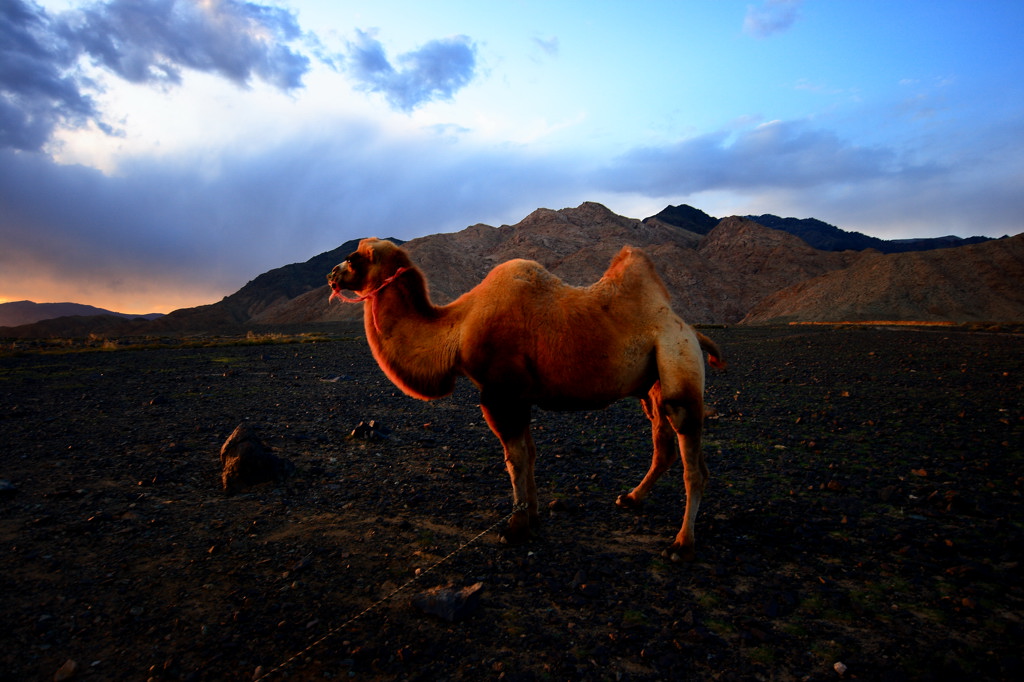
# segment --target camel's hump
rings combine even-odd
[[[561,283],[561,280],[536,261],[525,259],[513,259],[500,264],[493,269],[486,279],[501,280],[514,280],[526,282],[533,284],[552,284]]]

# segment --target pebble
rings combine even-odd
[[[462,620],[471,614],[479,606],[480,594],[484,586],[481,581],[473,585],[461,589],[445,588],[434,588],[418,594],[412,598],[412,604],[425,613],[440,617],[449,622],[456,622]]]
[[[6,497],[13,496],[17,492],[17,488],[11,481],[4,479],[0,479],[0,497]]]
[[[73,678],[76,674],[78,670],[78,666],[77,662],[69,658],[54,674],[54,682],[64,682]]]

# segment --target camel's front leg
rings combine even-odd
[[[505,463],[512,483],[514,510],[506,527],[501,535],[503,540],[510,544],[516,544],[530,539],[533,534],[531,530],[539,525],[539,513],[534,471],[536,453],[532,437],[527,430],[523,437],[504,444]]]
[[[483,413],[492,430],[502,442],[506,466],[512,483],[514,510],[505,529],[500,533],[503,541],[513,544],[528,540],[532,535],[531,528],[539,525],[539,512],[534,470],[536,455],[535,445],[529,430],[530,406],[513,406],[482,402]]]

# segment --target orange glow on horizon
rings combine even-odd
[[[226,295],[222,292],[194,290],[188,291],[182,290],[166,292],[158,291],[145,291],[133,292],[92,290],[70,291],[63,285],[44,285],[37,281],[34,286],[18,287],[17,291],[10,291],[11,287],[5,287],[6,293],[0,297],[0,303],[4,303],[27,300],[37,303],[61,303],[68,302],[87,305],[119,313],[138,315],[157,313],[166,314],[174,310],[211,304],[219,301]]]

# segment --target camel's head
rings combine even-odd
[[[347,290],[365,296],[382,286],[386,280],[401,269],[410,267],[411,263],[406,253],[392,242],[375,238],[369,238],[361,240],[357,250],[349,255],[347,259],[333,268],[327,279],[333,293],[331,297],[343,297],[340,291]]]

